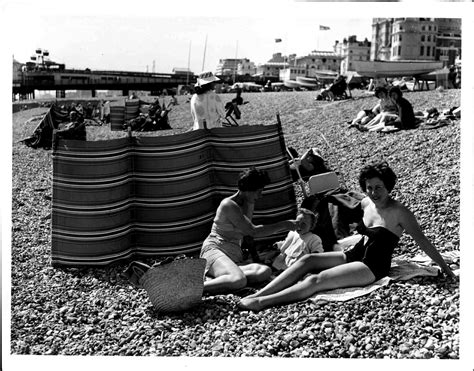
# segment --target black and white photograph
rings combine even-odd
[[[413,368],[473,370],[469,290],[472,275],[465,266],[469,258],[469,234],[474,222],[472,214],[473,98],[471,4],[449,4],[445,1],[422,1],[423,7],[390,1],[384,4],[307,1],[250,2],[178,1],[171,4],[117,1],[106,6],[87,0],[78,4],[51,0],[41,4],[28,1],[6,3],[0,10],[2,33],[7,40],[2,53],[2,114],[5,128],[1,168],[5,181],[1,206],[2,266],[2,370],[35,369],[39,370],[159,367],[181,369],[219,367],[233,368],[346,367],[357,370]]]

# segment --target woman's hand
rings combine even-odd
[[[450,278],[456,278],[456,276],[453,271],[449,268],[450,267],[446,265],[443,270],[442,270],[445,275]]]

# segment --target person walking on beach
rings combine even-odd
[[[226,114],[225,112],[224,105],[220,97],[215,93],[214,88],[215,83],[220,80],[211,72],[202,72],[199,76],[195,85],[195,93],[191,99],[190,106],[194,124],[193,130],[208,128],[221,127]]]
[[[362,169],[359,178],[359,183],[362,189],[367,195],[361,202],[363,217],[357,229],[362,238],[351,250],[344,252],[339,251],[305,255],[258,292],[241,299],[238,304],[240,309],[258,311],[268,307],[305,300],[320,291],[333,289],[368,285],[383,277],[388,275],[391,264],[392,253],[404,231],[411,235],[420,247],[433,261],[437,263],[446,275],[454,277],[453,273],[440,254],[423,233],[413,213],[404,205],[393,198],[390,194],[396,182],[396,176],[387,163],[383,162],[375,165],[368,165]]]

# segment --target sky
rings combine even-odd
[[[67,68],[140,71],[145,72],[148,67],[150,73],[155,60],[155,72],[170,73],[174,67],[189,68],[197,74],[202,70],[215,70],[220,58],[247,58],[257,64],[267,62],[277,51],[286,54],[295,53],[300,56],[309,54],[313,50],[332,50],[335,40],[341,41],[351,35],[355,35],[362,40],[371,37],[371,18],[332,19],[315,15],[301,15],[294,18],[253,16],[249,17],[205,16],[176,16],[76,15],[40,15],[28,13],[16,12],[15,15],[23,27],[13,35],[12,53],[16,60],[24,63],[33,55],[36,48],[48,49],[52,60],[61,63],[65,63]],[[331,30],[319,31],[319,25],[327,26]],[[276,37],[283,40],[279,43],[275,42]]]
[[[155,63],[155,72],[170,73],[174,67],[189,68],[196,74],[204,70],[215,70],[220,58],[247,58],[257,64],[267,62],[275,53],[307,55],[314,50],[331,51],[336,42],[355,34],[359,40],[371,39],[371,18],[381,12],[389,12],[391,16],[416,9],[415,3],[371,3],[370,8],[373,12],[364,11],[359,3],[329,3],[274,0],[270,2],[257,0],[219,1],[202,0],[198,2],[179,0],[164,2],[115,0],[112,5],[89,0],[79,2],[52,0],[36,1],[28,0],[5,1],[2,9],[11,31],[8,40],[10,44],[9,52],[20,62],[28,61],[36,48],[48,49],[52,61],[66,64],[67,68],[138,71],[152,72]],[[320,32],[319,25],[331,28]],[[276,38],[282,39],[282,43],[275,43]],[[421,8],[425,15],[427,10],[426,6]]]

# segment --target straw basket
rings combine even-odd
[[[187,310],[201,302],[203,292],[204,274],[206,260],[201,258],[178,258],[171,261],[165,261],[154,266],[145,272],[140,279],[140,285],[146,290],[155,309],[160,312],[174,312]]]

